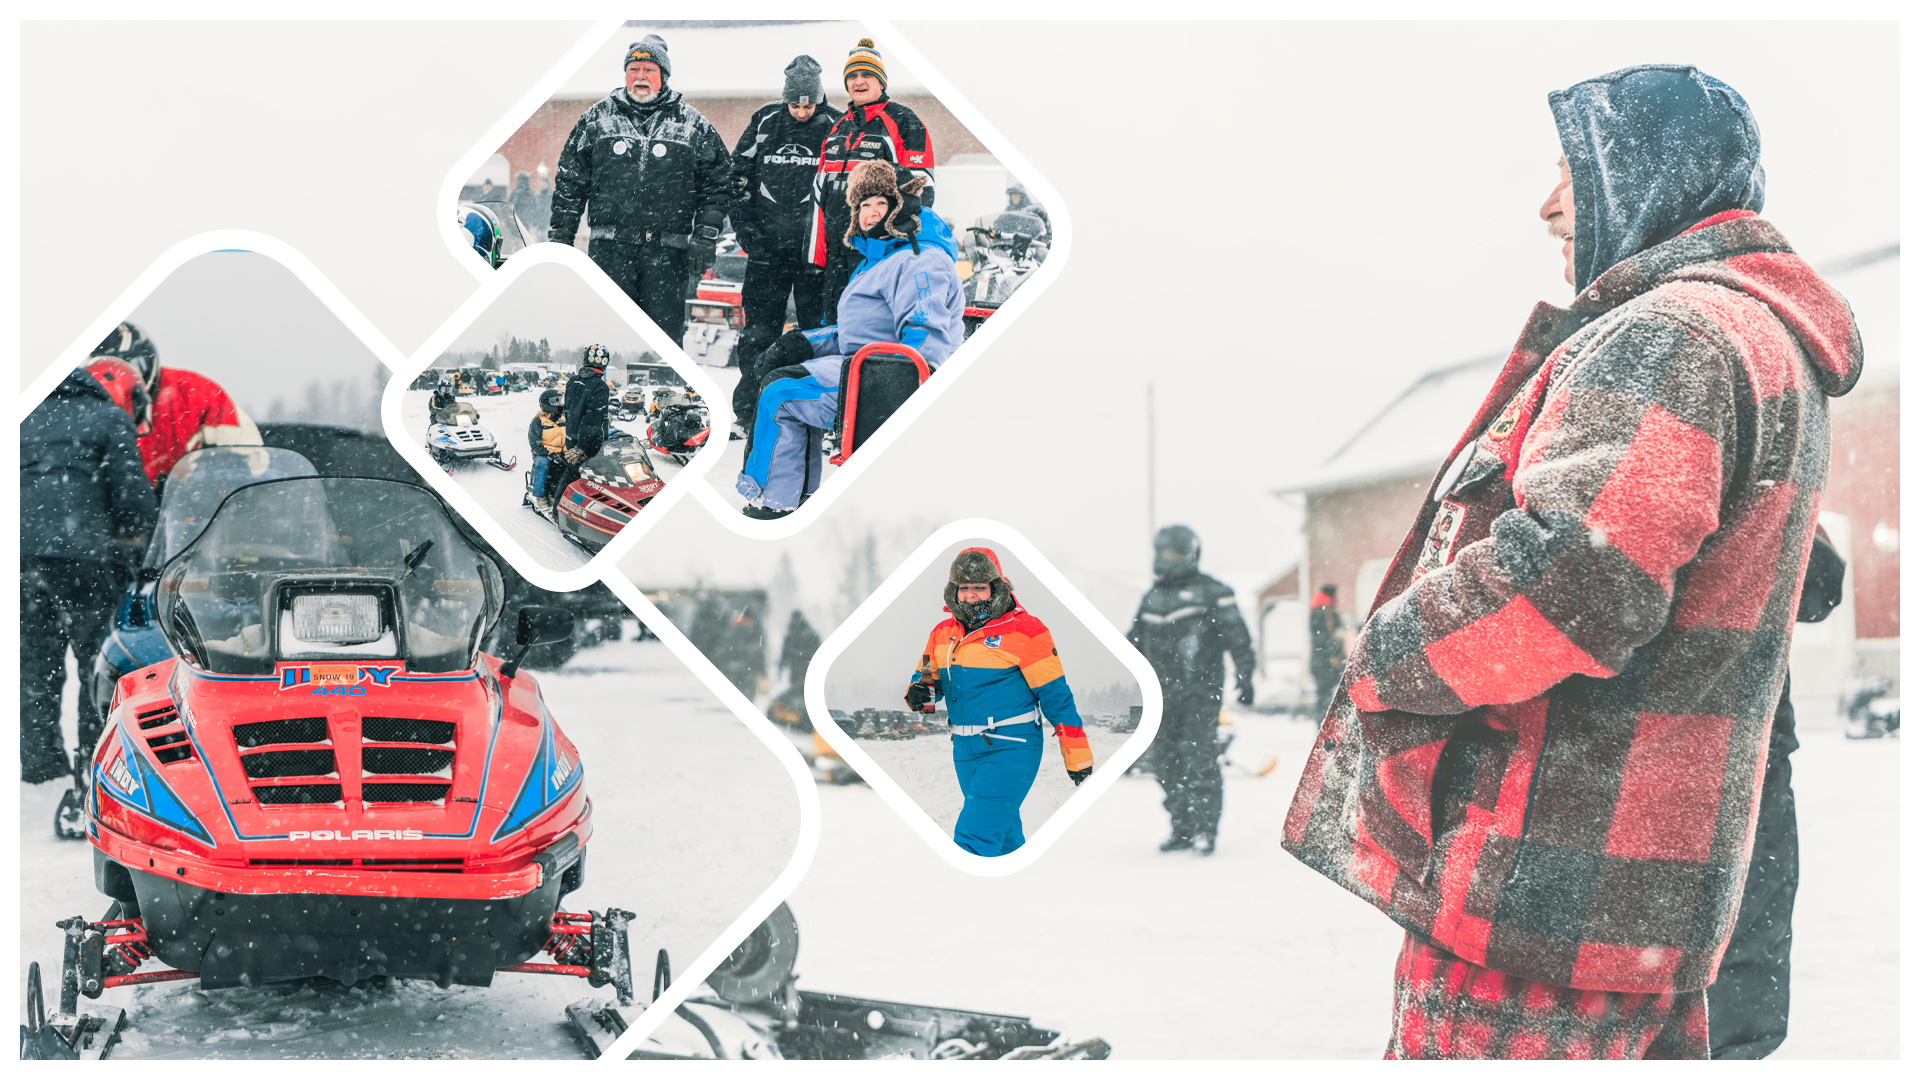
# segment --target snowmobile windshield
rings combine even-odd
[[[511,203],[505,201],[487,200],[474,200],[464,204],[484,209],[492,215],[498,227],[498,233],[501,243],[500,254],[503,260],[527,246],[529,241],[524,227]]]
[[[479,424],[479,414],[472,404],[465,402],[457,402],[451,405],[431,410],[433,423],[454,426],[471,426]]]
[[[743,281],[747,268],[749,257],[746,253],[737,250],[733,252],[720,254],[716,256],[713,272],[714,279],[731,282]]]
[[[1043,222],[1035,215],[1016,212],[1003,212],[995,218],[993,229],[1000,236],[1008,239],[1018,236],[1033,239],[1045,234],[1047,230]]]
[[[317,476],[317,468],[305,457],[288,449],[260,446],[232,447],[224,446],[199,449],[184,456],[167,475],[158,523],[144,563],[154,568],[170,560],[201,534],[215,511],[230,493],[244,486],[284,478]]]
[[[581,474],[585,478],[614,487],[633,487],[657,477],[651,459],[644,446],[626,432],[618,432],[603,445],[600,452],[582,463]]]
[[[267,674],[282,660],[404,660],[413,671],[446,672],[471,668],[480,640],[500,611],[504,587],[496,564],[465,538],[434,495],[415,485],[366,478],[310,477],[256,483],[228,494],[200,535],[164,566],[156,593],[159,625],[175,652],[207,671],[222,674]]]

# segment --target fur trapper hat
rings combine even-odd
[[[842,242],[849,248],[853,247],[852,240],[863,231],[859,228],[859,206],[866,199],[877,195],[887,198],[890,210],[884,222],[888,234],[896,238],[911,240],[917,235],[919,224],[917,216],[909,222],[900,220],[904,196],[918,196],[926,184],[926,179],[886,161],[867,161],[859,164],[852,170],[847,189],[847,202],[851,210],[848,227]]]
[[[1002,574],[996,554],[986,547],[964,549],[955,559],[950,568],[949,581],[944,591],[947,610],[970,632],[1012,610],[1015,603],[1010,583]],[[987,602],[965,603],[958,599],[958,588],[964,584],[990,584],[992,592]]]

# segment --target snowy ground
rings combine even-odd
[[[1219,853],[1209,858],[1155,851],[1168,829],[1157,783],[1144,776],[1125,779],[1087,811],[1037,865],[1005,878],[979,879],[948,867],[866,787],[818,788],[823,806],[821,847],[810,871],[791,900],[802,938],[798,967],[805,988],[1028,1015],[1037,1023],[1079,1037],[1103,1035],[1127,1058],[1378,1057],[1386,1043],[1392,969],[1402,934],[1382,915],[1297,862],[1279,847],[1282,820],[1314,732],[1305,721],[1234,713],[1235,759],[1253,767],[1272,754],[1281,764],[1263,779],[1230,769]],[[1808,708],[1801,718],[1802,749],[1793,755],[1801,832],[1802,877],[1794,923],[1792,1032],[1776,1058],[1886,1058],[1898,1055],[1898,740],[1846,741],[1837,722]]]
[[[592,555],[563,536],[556,526],[522,505],[527,472],[533,462],[526,438],[527,427],[538,409],[539,391],[460,398],[476,407],[482,425],[495,437],[503,458],[517,458],[517,466],[508,472],[480,463],[455,464],[450,473],[457,483],[492,513],[495,520],[543,566],[557,571],[583,567]],[[416,434],[424,446],[431,390],[404,392],[401,417],[407,431]],[[668,455],[652,453],[653,463],[660,478],[669,481],[682,470]],[[647,424],[642,420],[613,422],[613,426],[644,438]]]
[[[620,906],[639,914],[629,928],[640,996],[646,998],[655,949],[667,947],[678,971],[691,962],[766,888],[790,860],[798,835],[798,811],[791,782],[773,754],[658,642],[626,640],[583,651],[560,671],[536,673],[549,706],[586,761],[596,820],[585,885],[566,899],[569,911]],[[567,1058],[581,1055],[563,1015],[566,1004],[584,997],[610,999],[612,989],[591,990],[582,979],[501,973],[491,988],[440,988],[418,980],[351,989],[320,981],[204,993],[191,982],[111,990],[100,1001],[128,1009],[130,1032],[115,1057],[194,1058],[460,1057]],[[52,839],[51,821],[63,784],[22,785],[20,855],[23,874],[20,927],[23,961],[39,960],[49,995],[57,993],[61,938],[54,921],[78,913],[98,918],[108,903],[94,889],[89,845]],[[67,739],[73,739],[73,680],[69,679]]]
[[[951,836],[964,801],[955,780],[951,741],[944,733],[908,739],[860,739],[857,743],[928,815],[943,834]],[[1036,780],[1021,808],[1022,830],[1031,838],[1075,790],[1061,763],[1056,744],[1049,734]],[[1112,733],[1102,726],[1087,726],[1086,731],[1097,768],[1112,759],[1115,752],[1131,735]]]
[[[745,444],[744,440],[730,440],[725,453],[708,474],[707,478],[729,506],[740,509],[747,505],[747,500],[736,491],[735,482],[744,464]],[[720,386],[722,395],[729,403],[740,376],[738,367],[707,367],[706,371]],[[838,468],[823,461],[822,484],[828,483]]]

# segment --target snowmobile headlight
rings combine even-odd
[[[623,467],[629,479],[637,482],[649,479],[644,463],[636,461],[626,463]]]
[[[371,593],[349,594],[299,594],[293,598],[292,611],[295,637],[302,642],[337,645],[355,645],[377,641],[384,633],[378,599]]]

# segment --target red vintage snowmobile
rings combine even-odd
[[[656,474],[645,446],[626,431],[613,429],[599,452],[581,464],[579,478],[570,483],[555,501],[554,521],[564,535],[589,551],[598,552],[666,485]]]
[[[58,1014],[32,1030],[43,1056],[101,1056],[125,1019],[118,1008],[84,1016],[78,1004],[110,987],[196,978],[209,990],[319,976],[350,985],[378,975],[486,987],[500,970],[585,977],[592,986],[614,984],[618,1006],[633,1003],[624,911],[564,913],[560,899],[582,883],[592,812],[579,755],[547,710],[536,680],[518,666],[529,647],[569,637],[573,616],[564,608],[524,607],[517,613],[519,654],[507,661],[482,653],[481,642],[501,612],[503,585],[498,567],[460,532],[436,497],[418,486],[364,478],[296,477],[243,486],[227,496],[199,536],[159,568],[153,616],[176,656],[119,678],[93,759],[85,811],[98,888],[113,900],[103,919],[67,919]],[[39,999],[37,964],[29,973],[29,1003]]]

